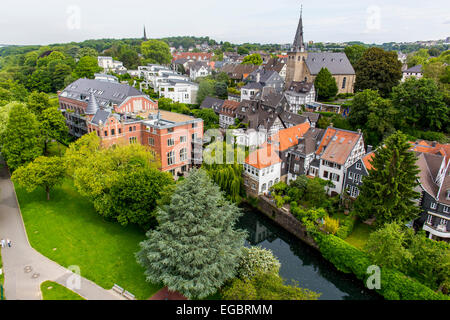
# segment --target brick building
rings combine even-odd
[[[96,80],[80,79],[70,85],[59,94],[60,108],[66,118],[71,134],[78,137],[91,132],[97,132],[104,146],[110,146],[122,143],[137,143],[151,147],[161,162],[161,170],[170,172],[174,175],[181,175],[189,170],[195,165],[201,164],[202,158],[203,120],[180,114],[158,110],[158,104],[139,91],[127,85]]]

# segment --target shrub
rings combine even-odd
[[[324,229],[327,233],[335,235],[339,228],[339,221],[338,219],[334,219],[330,217],[326,217],[325,220],[324,225]]]
[[[314,237],[324,258],[333,263],[337,269],[345,273],[353,273],[359,280],[366,281],[368,276],[367,269],[372,263],[367,254],[362,251],[357,249],[338,237],[331,235],[327,235],[323,234],[315,234]],[[381,268],[381,289],[376,291],[389,300],[447,300],[450,298],[441,293],[437,293],[426,286],[396,270],[387,268]]]
[[[338,230],[336,234],[336,236],[342,239],[346,239],[353,231],[356,220],[354,217],[353,217],[350,216],[345,219],[340,221],[340,225]]]
[[[257,247],[253,247],[249,248],[242,248],[242,254],[239,266],[237,270],[238,277],[241,279],[249,279],[253,278],[256,274],[261,272],[266,273],[273,273],[278,274],[281,265],[279,261],[273,254],[271,250],[264,249]]]

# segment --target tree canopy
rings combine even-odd
[[[329,98],[334,98],[338,92],[338,87],[335,79],[332,75],[327,68],[322,68],[319,72],[315,79],[314,83],[315,87],[318,92],[318,95],[319,99],[326,100],[331,99]]]
[[[366,89],[378,90],[381,96],[386,97],[390,94],[394,86],[398,85],[402,77],[402,64],[398,59],[397,52],[387,52],[379,48],[369,48],[358,61],[355,66],[356,75],[355,90],[356,92],[365,90]]]
[[[144,57],[148,63],[155,63],[165,65],[169,64],[172,60],[172,55],[171,55],[169,46],[166,42],[158,40],[149,40],[141,43],[141,51]]]
[[[141,249],[137,254],[137,261],[146,269],[145,273],[148,281],[165,285],[169,290],[179,292],[188,298],[203,298],[216,292],[225,282],[235,276],[245,236],[243,231],[235,229],[235,225],[241,213],[237,207],[224,199],[218,186],[214,184],[203,170],[193,170],[186,179],[178,184],[171,200],[170,204],[159,209],[158,215],[159,227],[147,233],[148,239],[141,243]]]
[[[375,156],[372,161],[373,168],[369,172],[369,176],[363,179],[360,194],[355,203],[355,212],[359,215],[364,218],[375,216],[377,225],[381,226],[387,223],[396,221],[400,223],[407,223],[418,217],[420,209],[415,202],[421,195],[414,190],[419,184],[417,174],[418,176],[419,170],[416,164],[417,159],[414,153],[409,151],[410,147],[406,136],[400,132],[396,132],[386,139],[383,147],[378,148],[375,152]]]

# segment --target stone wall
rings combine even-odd
[[[258,199],[258,209],[268,217],[289,232],[298,238],[314,248],[319,249],[313,238],[308,235],[305,226],[289,212],[283,210],[276,207],[275,203],[272,202],[267,198],[261,195]]]

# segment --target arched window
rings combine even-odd
[[[263,192],[266,191],[266,184],[263,184],[261,188],[262,193]]]
[[[270,189],[273,185],[273,181],[270,181],[269,183],[269,187]]]

